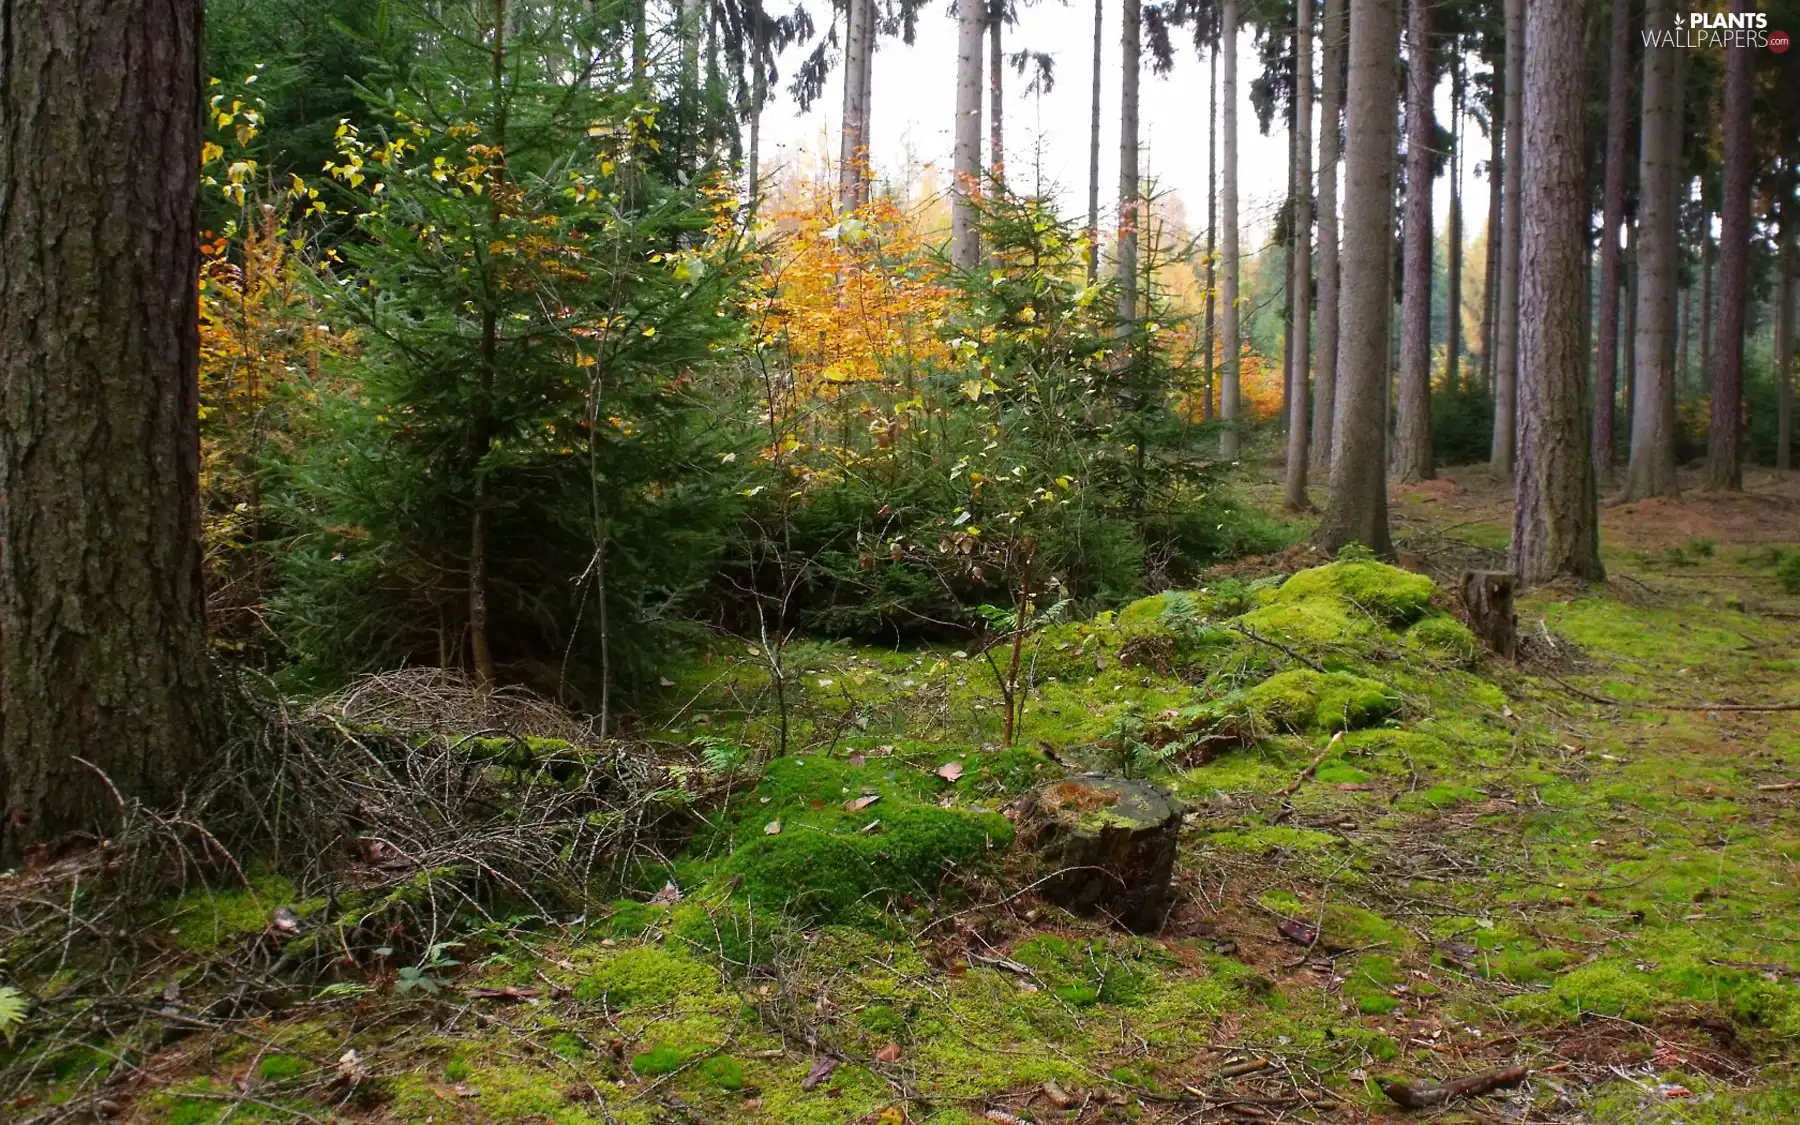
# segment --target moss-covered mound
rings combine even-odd
[[[809,920],[855,921],[906,897],[919,898],[934,895],[949,873],[979,866],[1012,844],[1012,824],[998,814],[965,808],[945,808],[929,802],[952,785],[941,775],[890,758],[860,765],[831,758],[797,757],[773,760],[750,798],[749,810],[732,827],[733,851],[724,866],[739,892],[758,908],[780,909]]]
[[[1243,697],[1248,708],[1265,726],[1291,731],[1333,731],[1357,729],[1375,724],[1395,711],[1400,699],[1381,683],[1345,672],[1320,673],[1310,669],[1297,669],[1280,673],[1246,690]]]

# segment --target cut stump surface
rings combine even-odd
[[[1182,805],[1169,793],[1144,781],[1090,774],[1047,783],[1021,796],[1015,811],[1020,842],[1037,854],[1041,871],[1049,875],[1039,889],[1045,899],[1080,913],[1105,913],[1132,931],[1143,932],[1157,929],[1169,907],[1171,883],[1183,813]]]

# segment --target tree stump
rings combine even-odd
[[[1014,809],[1020,842],[1037,853],[1041,869],[1052,874],[1038,889],[1045,899],[1081,913],[1102,912],[1136,933],[1157,929],[1170,906],[1170,888],[1184,808],[1171,794],[1146,782],[1093,773],[1043,784],[1022,796]]]
[[[1516,617],[1513,609],[1515,576],[1509,572],[1493,571],[1470,571],[1463,574],[1460,584],[1460,593],[1467,614],[1469,628],[1491,650],[1508,659],[1516,658]]]

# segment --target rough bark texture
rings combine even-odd
[[[874,9],[872,0],[849,0],[844,65],[844,87],[839,166],[839,201],[847,210],[863,202],[869,140],[866,131],[867,106],[865,89],[873,38]]]
[[[1520,204],[1523,134],[1522,100],[1524,59],[1529,49],[1524,20],[1524,0],[1504,0],[1506,46],[1505,69],[1505,161],[1503,170],[1504,216],[1495,321],[1496,346],[1493,389],[1495,406],[1490,465],[1496,475],[1509,476],[1513,473],[1516,432],[1516,411],[1519,269],[1521,221]]]
[[[1711,212],[1703,209],[1701,218],[1702,226],[1705,231],[1700,252],[1701,290],[1700,295],[1700,369],[1703,377],[1712,370],[1713,310],[1714,245],[1711,234]]]
[[[1165,791],[1143,781],[1095,775],[1084,775],[1046,784],[1022,796],[1016,810],[1019,843],[1035,851],[1040,867],[1052,875],[1039,886],[1044,899],[1083,913],[1103,913],[1129,929],[1142,932],[1157,929],[1170,906],[1170,890],[1183,812],[1182,804]]]
[[[1447,227],[1447,289],[1446,388],[1461,389],[1465,374],[1461,365],[1463,288],[1462,280],[1463,258],[1463,213],[1461,196],[1463,117],[1466,84],[1463,60],[1459,56],[1453,65],[1449,167],[1450,179],[1450,211]]]
[[[1218,45],[1215,39],[1210,51],[1208,157],[1207,220],[1205,283],[1204,353],[1206,357],[1206,366],[1203,378],[1201,412],[1203,421],[1212,421],[1214,414],[1214,391],[1218,362],[1216,354],[1217,262],[1217,155],[1218,77]]]
[[[1140,205],[1138,124],[1141,35],[1141,13],[1139,0],[1124,0],[1122,7],[1121,52],[1121,113],[1118,236],[1115,254],[1118,280],[1117,311],[1121,336],[1129,336],[1131,324],[1137,319],[1138,285],[1138,221],[1142,210]]]
[[[1515,576],[1509,572],[1489,571],[1472,571],[1463,573],[1459,585],[1459,591],[1470,628],[1489,650],[1509,659],[1514,657],[1516,650],[1516,617],[1514,611]]]
[[[1629,440],[1632,431],[1636,397],[1636,313],[1639,288],[1637,263],[1638,223],[1628,221],[1624,266],[1626,272],[1621,353],[1621,367],[1623,374],[1622,394],[1626,435]]]
[[[1237,54],[1238,0],[1224,0],[1221,19],[1222,89],[1222,123],[1221,252],[1223,271],[1221,302],[1222,374],[1219,415],[1224,424],[1221,434],[1221,458],[1234,462],[1239,455],[1240,437],[1236,427],[1240,411],[1240,365],[1239,300],[1240,254],[1238,220]]]
[[[1485,257],[1484,302],[1482,321],[1482,352],[1480,370],[1480,386],[1492,389],[1494,363],[1497,346],[1495,327],[1495,312],[1497,304],[1501,233],[1503,229],[1503,170],[1504,96],[1496,95],[1489,123],[1490,153],[1487,169],[1489,188]]]
[[[201,105],[199,0],[9,0],[0,6],[0,794],[0,865],[13,865],[27,849],[106,829],[116,809],[102,772],[126,799],[171,803],[205,763],[209,657],[204,635],[198,488],[197,203]]]
[[[1600,253],[1601,257],[1600,305],[1591,437],[1594,465],[1601,481],[1610,478],[1613,462],[1619,342],[1621,254],[1620,230],[1624,217],[1625,162],[1629,109],[1631,34],[1631,4],[1626,0],[1613,0],[1609,60],[1608,105]]]
[[[1752,132],[1753,61],[1756,53],[1748,48],[1726,50],[1723,163],[1717,323],[1718,337],[1710,370],[1711,398],[1706,487],[1710,490],[1742,490],[1742,413],[1743,361],[1748,306],[1747,287],[1751,234],[1751,194],[1754,152]],[[1737,0],[1732,11],[1745,14],[1753,10],[1747,0]]]
[[[1098,279],[1099,247],[1099,170],[1101,142],[1101,109],[1103,47],[1104,0],[1094,0],[1093,64],[1090,113],[1088,181],[1088,218],[1087,225],[1088,247],[1087,272],[1089,285]]]
[[[1337,386],[1339,400],[1334,421],[1333,456],[1327,503],[1316,534],[1319,544],[1329,552],[1356,541],[1385,556],[1393,551],[1387,517],[1385,448],[1388,357],[1388,317],[1396,137],[1398,0],[1351,0],[1350,54],[1345,193],[1346,207],[1342,253]]]
[[[1793,376],[1795,349],[1794,331],[1796,274],[1795,228],[1798,224],[1788,213],[1791,203],[1782,207],[1782,237],[1776,307],[1775,336],[1775,373],[1777,392],[1777,424],[1776,469],[1785,472],[1791,468],[1793,437],[1793,409],[1794,405]]]
[[[1679,185],[1679,131],[1677,63],[1679,47],[1648,45],[1644,51],[1640,157],[1635,366],[1631,453],[1623,490],[1625,500],[1678,493],[1675,458],[1675,391],[1673,375],[1674,297],[1677,265],[1677,218]],[[1651,27],[1669,26],[1671,0],[1650,0],[1648,19]]]
[[[985,26],[985,8],[980,0],[962,0],[958,5],[958,43],[953,161],[951,255],[952,265],[965,270],[974,268],[980,260],[974,198],[980,187],[981,163],[982,59]]]
[[[1318,266],[1317,271],[1318,323],[1311,443],[1312,466],[1319,476],[1328,478],[1332,455],[1332,435],[1336,402],[1335,385],[1338,348],[1339,258],[1338,181],[1340,149],[1340,123],[1344,97],[1343,54],[1346,44],[1345,0],[1324,0],[1322,19],[1318,196]]]
[[[1292,357],[1288,399],[1289,406],[1285,506],[1290,511],[1304,511],[1312,507],[1307,492],[1308,460],[1308,389],[1310,366],[1312,196],[1311,137],[1312,95],[1312,0],[1296,0],[1296,80],[1294,240],[1291,262],[1292,319],[1290,323],[1289,352]]]
[[[1519,461],[1515,479],[1515,511],[1510,567],[1527,586],[1566,576],[1595,581],[1605,577],[1599,555],[1596,471],[1588,447],[1584,368],[1587,259],[1583,100],[1585,75],[1581,8],[1559,0],[1530,0],[1526,38],[1533,45],[1525,63],[1524,113],[1533,124],[1523,152],[1521,302],[1519,366]]]
[[[1436,81],[1431,59],[1429,0],[1409,0],[1407,30],[1407,82],[1402,316],[1401,349],[1395,440],[1395,472],[1403,482],[1412,483],[1433,478],[1430,402],[1432,281],[1433,275],[1432,168],[1435,121],[1432,104]]]
[[[1004,60],[1002,7],[1004,0],[990,9],[988,21],[988,52],[989,161],[990,174],[997,180],[1003,178],[1005,159],[1004,132]]]

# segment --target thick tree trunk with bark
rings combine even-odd
[[[1751,195],[1754,157],[1752,112],[1754,51],[1740,48],[1726,50],[1723,163],[1719,268],[1718,339],[1709,376],[1712,390],[1708,445],[1707,486],[1708,490],[1742,490],[1743,362],[1748,306],[1747,283],[1751,236]],[[1732,11],[1745,14],[1754,11],[1748,0],[1736,0]]]
[[[1625,159],[1629,112],[1631,33],[1631,4],[1626,0],[1613,0],[1609,57],[1608,104],[1600,254],[1601,262],[1600,302],[1591,443],[1596,471],[1603,482],[1612,474],[1617,387],[1621,256],[1619,230],[1624,218]]]
[[[1318,201],[1318,337],[1311,442],[1312,467],[1320,477],[1328,479],[1332,455],[1332,435],[1336,403],[1335,386],[1338,353],[1339,285],[1339,246],[1338,183],[1340,148],[1340,122],[1344,98],[1343,55],[1347,42],[1345,0],[1324,0],[1322,19]]]
[[[1317,533],[1318,544],[1330,552],[1356,541],[1385,556],[1392,553],[1386,498],[1385,414],[1387,397],[1389,303],[1397,94],[1396,58],[1399,25],[1397,0],[1351,0],[1344,229],[1342,250],[1337,389],[1339,397],[1334,423],[1333,456],[1327,503]]]
[[[1533,123],[1523,155],[1521,305],[1519,367],[1519,462],[1515,480],[1515,514],[1509,566],[1524,584],[1533,585],[1564,576],[1596,581],[1604,577],[1599,555],[1596,471],[1587,446],[1584,314],[1587,302],[1586,175],[1585,164],[1583,10],[1562,0],[1530,0],[1526,35],[1531,48],[1525,63],[1524,113]]]
[[[1676,284],[1680,138],[1679,89],[1677,68],[1679,47],[1652,45],[1645,46],[1641,122],[1635,360],[1631,453],[1623,490],[1625,500],[1678,494],[1675,458],[1675,391],[1673,374],[1674,296]],[[1647,17],[1651,27],[1669,27],[1672,0],[1651,0]]]
[[[1495,331],[1497,340],[1494,374],[1494,421],[1490,465],[1495,474],[1509,478],[1513,472],[1517,422],[1516,411],[1519,267],[1521,220],[1520,205],[1523,135],[1522,101],[1524,60],[1529,49],[1524,20],[1524,0],[1504,0],[1506,47],[1505,70],[1505,159],[1503,175],[1504,211]]]
[[[1447,278],[1448,304],[1446,351],[1446,388],[1461,390],[1464,373],[1461,365],[1463,289],[1462,280],[1463,258],[1463,222],[1461,188],[1465,86],[1464,61],[1459,56],[1454,62],[1451,108],[1452,113],[1449,162],[1450,182],[1450,210],[1447,233]]]
[[[1121,49],[1121,110],[1120,165],[1116,259],[1118,281],[1117,316],[1121,336],[1128,336],[1138,314],[1138,226],[1142,212],[1139,179],[1139,94],[1141,35],[1141,0],[1124,0],[1122,7]]]
[[[1289,511],[1305,511],[1312,507],[1307,492],[1308,456],[1308,388],[1310,364],[1312,197],[1311,135],[1312,97],[1312,0],[1296,0],[1295,166],[1294,239],[1291,266],[1293,315],[1290,325],[1291,376],[1288,391],[1289,405],[1285,505]]]
[[[1484,300],[1482,322],[1482,353],[1480,371],[1480,385],[1491,392],[1497,344],[1495,318],[1497,303],[1501,237],[1503,229],[1503,170],[1504,96],[1496,95],[1489,122],[1490,154],[1487,169],[1489,193],[1485,256]]]
[[[875,14],[873,0],[849,0],[844,61],[844,87],[839,166],[839,202],[846,209],[853,208],[865,200],[869,140],[866,131],[868,108],[866,97],[868,70],[871,60]]]
[[[1713,325],[1713,312],[1714,244],[1711,233],[1711,213],[1703,208],[1701,215],[1703,234],[1700,256],[1701,286],[1700,295],[1700,363],[1699,368],[1703,378],[1710,374],[1712,363]]]
[[[985,8],[982,0],[960,0],[958,7],[958,44],[953,161],[951,259],[956,268],[974,269],[980,259],[974,197],[980,191],[981,160],[982,57],[985,26]]]
[[[989,10],[988,25],[988,51],[989,161],[990,174],[997,180],[1003,178],[1005,158],[1004,135],[1004,81],[1003,12],[1004,0],[1000,0]]]
[[[1431,58],[1429,0],[1408,0],[1406,138],[1401,351],[1395,441],[1395,472],[1403,482],[1414,483],[1434,477],[1430,410],[1432,280],[1433,276],[1432,168],[1435,121],[1432,102],[1436,83]]]
[[[1094,0],[1093,64],[1090,111],[1088,182],[1088,212],[1087,227],[1088,245],[1087,276],[1090,286],[1097,281],[1099,265],[1099,166],[1100,159],[1102,112],[1101,104],[1103,51],[1104,0]]]
[[[27,850],[109,831],[118,813],[108,782],[127,800],[170,805],[203,771],[211,732],[206,721],[210,659],[204,634],[198,484],[197,180],[201,153],[200,0],[10,0],[0,7],[0,789],[0,865],[13,866]]]
[[[1621,368],[1623,373],[1623,388],[1622,393],[1624,420],[1628,445],[1634,423],[1636,395],[1637,350],[1636,315],[1639,288],[1637,263],[1638,223],[1629,220],[1627,226],[1624,266],[1625,278]]]
[[[1459,584],[1459,592],[1470,628],[1489,650],[1508,659],[1514,658],[1516,651],[1516,617],[1514,609],[1515,576],[1509,572],[1495,571],[1472,571],[1462,574]]]
[[[1202,421],[1211,421],[1214,416],[1214,398],[1218,360],[1216,355],[1217,263],[1217,128],[1219,84],[1218,79],[1218,45],[1216,40],[1211,44],[1209,70],[1209,101],[1207,219],[1205,274],[1204,352],[1206,359],[1202,390]]]
[[[1793,205],[1785,202],[1781,211],[1781,243],[1776,304],[1775,343],[1775,374],[1777,393],[1777,423],[1776,468],[1784,472],[1791,468],[1793,439],[1794,377],[1793,372],[1795,351],[1794,328],[1797,262],[1795,228],[1800,225],[1789,212]]]
[[[1237,42],[1238,22],[1238,0],[1223,0],[1221,22],[1223,163],[1221,197],[1221,255],[1224,272],[1222,286],[1222,382],[1220,398],[1221,438],[1221,457],[1234,462],[1239,456],[1240,373],[1239,290],[1240,264],[1238,186]]]

